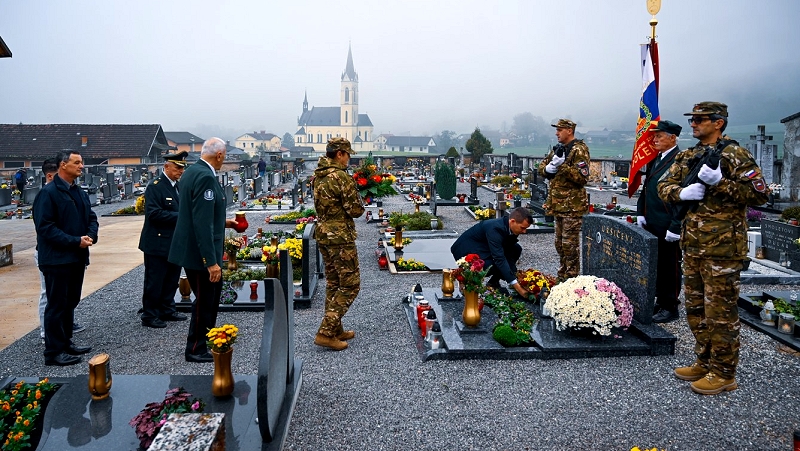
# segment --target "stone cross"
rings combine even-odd
[[[747,147],[760,167],[763,176],[767,184],[773,183],[774,179],[773,169],[776,153],[777,146],[765,143],[772,140],[773,136],[765,134],[765,125],[757,125],[757,135],[750,135],[751,142]]]

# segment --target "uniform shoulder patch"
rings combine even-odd
[[[752,181],[754,187],[756,191],[760,192],[764,192],[766,189],[766,184],[764,178],[760,178]]]
[[[744,176],[750,179],[754,178],[757,174],[755,170],[753,169],[751,169],[744,174]]]
[[[578,167],[580,172],[584,177],[588,177],[589,173],[589,168],[586,162],[585,161],[581,161],[577,163],[577,167]]]
[[[210,201],[214,200],[214,194],[213,190],[209,189],[207,189],[204,193],[203,195],[204,199]]]

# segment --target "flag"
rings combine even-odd
[[[639,117],[636,130],[636,138],[630,167],[628,191],[629,198],[633,196],[641,183],[642,172],[639,171],[656,156],[657,152],[653,147],[652,132],[660,119],[658,104],[658,49],[656,40],[652,38],[650,43],[641,45],[641,64],[643,81],[639,112]]]

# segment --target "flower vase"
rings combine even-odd
[[[479,324],[481,317],[478,305],[478,293],[473,291],[464,291],[464,308],[462,314],[462,320],[465,326],[474,327]]]
[[[420,211],[420,204],[415,202],[415,213],[419,213]]]
[[[276,263],[268,263],[266,266],[266,278],[279,278],[279,265]]]
[[[395,236],[394,234],[395,242],[395,246],[394,246],[396,250],[401,249],[405,246],[403,246],[402,229],[398,227],[395,231]]]
[[[278,237],[276,236],[272,236],[270,242],[271,247],[276,248],[277,250],[278,242]]]
[[[225,352],[210,351],[214,360],[214,372],[212,382],[212,394],[217,397],[223,397],[228,396],[232,393],[234,386],[234,380],[231,369],[231,364],[233,348]]]
[[[233,271],[238,270],[238,263],[236,259],[236,255],[234,254],[228,254],[228,256],[227,269]]]
[[[191,292],[191,287],[186,276],[181,276],[179,280],[179,291],[181,295],[182,301],[189,301]]]
[[[451,273],[450,269],[446,268],[442,270],[443,276],[442,284],[441,289],[442,289],[443,297],[452,298],[455,288],[452,280]]]

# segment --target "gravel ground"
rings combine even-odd
[[[566,449],[628,450],[634,446],[674,450],[790,450],[793,430],[800,429],[800,358],[764,335],[742,325],[738,390],[715,396],[699,396],[672,375],[672,368],[693,362],[693,339],[684,319],[663,326],[678,337],[675,356],[603,358],[568,360],[420,361],[399,300],[414,283],[438,287],[441,275],[392,275],[378,269],[373,250],[378,236],[376,224],[357,221],[362,280],[361,292],[345,319],[346,326],[358,332],[349,349],[336,353],[316,347],[312,342],[322,315],[324,286],[320,286],[310,309],[296,311],[296,355],[304,361],[302,387],[285,447],[294,450],[431,450],[444,448],[463,450],[556,450]],[[187,364],[182,357],[187,323],[170,323],[166,329],[141,328],[136,312],[140,305],[143,268],[139,266],[80,302],[76,315],[88,330],[76,336],[78,342],[112,354],[115,374],[213,374],[212,364]],[[71,376],[85,373],[85,366],[44,367],[37,333],[33,331],[0,353],[0,376],[27,375]],[[241,331],[234,358],[234,373],[256,374],[262,315],[250,312],[221,313],[217,322],[237,324]],[[558,265],[551,234],[520,237],[524,251],[520,267],[534,267],[554,274]],[[440,207],[439,212],[446,228],[461,232],[475,223],[461,207]],[[615,193],[623,204],[635,204],[621,192],[593,191],[592,202],[608,202]],[[410,204],[397,196],[385,200],[385,210],[411,209]],[[742,286],[742,291],[800,288],[795,286]],[[247,213],[252,233],[262,220],[263,213]],[[110,213],[126,203],[95,207],[98,214]],[[482,203],[494,198],[489,191],[478,189]],[[459,184],[458,192],[468,192],[468,184]]]

